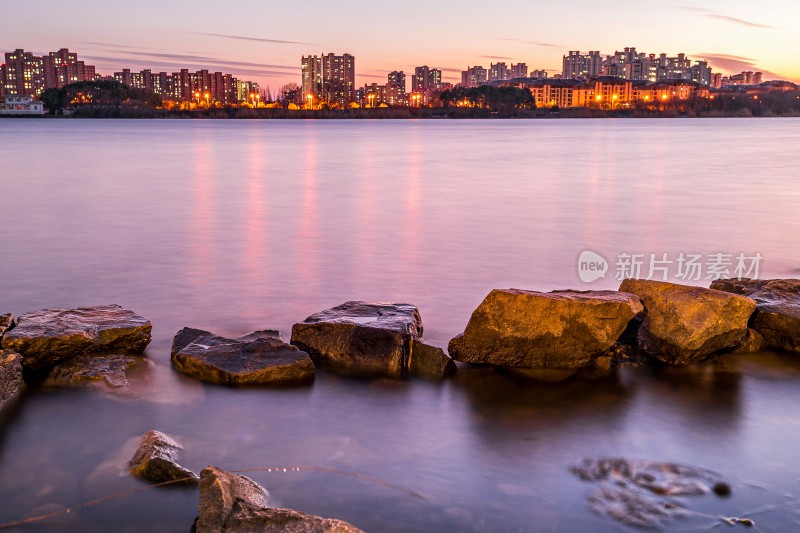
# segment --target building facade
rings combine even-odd
[[[43,102],[35,100],[29,96],[7,95],[2,103],[0,103],[0,115],[44,115],[44,107]]]

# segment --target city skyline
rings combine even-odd
[[[274,89],[286,83],[300,83],[299,57],[333,50],[358,56],[356,86],[384,81],[390,71],[412,72],[420,64],[441,69],[443,82],[459,83],[462,71],[471,66],[502,62],[527,64],[529,68],[561,72],[561,58],[571,50],[598,50],[606,56],[631,45],[648,52],[684,53],[696,60],[707,60],[716,72],[762,71],[766,77],[800,81],[800,66],[793,54],[792,28],[800,21],[800,7],[785,1],[763,3],[758,11],[741,1],[670,5],[652,11],[627,1],[613,11],[581,0],[574,13],[545,13],[539,5],[512,2],[493,15],[499,24],[488,24],[485,10],[428,5],[412,0],[400,14],[362,3],[335,11],[312,2],[304,4],[304,15],[285,5],[268,6],[252,1],[243,2],[241,10],[222,11],[204,0],[163,4],[146,0],[122,17],[96,0],[75,0],[69,11],[50,17],[46,8],[35,25],[0,23],[0,47],[6,51],[21,47],[39,54],[65,47],[79,50],[83,59],[97,66],[99,72],[115,72],[122,68],[164,70],[180,67],[195,67],[230,72]]]

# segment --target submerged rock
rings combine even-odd
[[[721,291],[657,281],[625,279],[619,290],[635,294],[643,301],[647,314],[639,330],[637,339],[639,347],[650,355],[666,363],[678,365],[694,364],[717,352],[736,347],[746,337],[748,321],[756,306],[755,300]]]
[[[84,354],[71,359],[54,367],[48,375],[44,383],[45,386],[71,387],[78,387],[97,384],[105,388],[116,389],[122,389],[128,386],[127,372],[142,362],[142,357],[118,354]]]
[[[430,379],[440,379],[454,374],[457,370],[455,363],[442,349],[417,340],[412,340],[409,360],[409,372],[414,375]]]
[[[710,288],[723,291],[746,296],[756,301],[757,309],[751,327],[763,336],[767,346],[778,349],[800,353],[800,280],[794,279],[755,280],[750,279],[715,280]]]
[[[711,492],[713,487],[726,485],[715,472],[678,464],[643,461],[631,461],[621,458],[604,458],[600,459],[587,459],[569,470],[584,481],[595,483],[597,487],[587,494],[587,499],[593,511],[629,526],[652,529],[662,529],[672,521],[684,517],[687,512],[684,501],[675,497],[701,496]]]
[[[2,340],[2,347],[21,354],[26,372],[37,373],[50,370],[58,364],[83,354],[101,352],[132,354],[141,354],[151,340],[151,326],[150,321],[115,304],[90,308],[45,310],[24,314],[18,318],[16,326],[5,334]]]
[[[182,481],[186,484],[196,484],[200,480],[196,474],[178,464],[177,460],[183,448],[180,444],[165,434],[155,430],[151,430],[144,435],[134,455],[129,462],[130,473],[155,483],[161,483],[169,481]]]
[[[0,411],[17,396],[23,386],[21,356],[13,352],[6,350],[0,350]]]
[[[311,355],[317,361],[335,371],[355,375],[373,375],[398,378],[407,375],[412,339],[421,340],[423,329],[420,314],[415,306],[408,304],[386,304],[351,301],[330,309],[311,315],[302,322],[294,325],[292,329],[291,342]]]
[[[239,339],[227,339],[202,330],[184,328],[174,338],[172,350],[172,363],[178,371],[202,381],[233,386],[254,385],[287,385],[307,383],[313,381],[315,370],[314,364],[307,353],[281,340],[270,331],[254,332]]]
[[[249,478],[238,474],[226,472],[212,465],[201,471],[199,505],[199,516],[195,523],[194,530],[198,533],[246,532],[273,533],[363,533],[361,530],[344,521],[303,514],[293,510],[268,507],[269,495],[265,489]]]
[[[528,368],[575,368],[592,366],[599,356],[614,346],[632,319],[642,312],[643,307],[637,296],[615,291],[557,291],[546,293],[514,289],[496,290],[491,292],[473,313],[463,333],[450,341],[449,354],[458,361]]]
[[[14,326],[13,314],[8,314],[0,315],[0,340],[4,336],[5,332],[10,329]]]

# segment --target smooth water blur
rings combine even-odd
[[[427,341],[444,347],[491,288],[616,288],[613,272],[593,285],[581,284],[576,269],[577,254],[588,248],[612,258],[618,253],[762,253],[761,277],[800,276],[800,188],[797,173],[800,119],[659,120],[463,121],[226,121],[0,120],[0,209],[4,222],[0,263],[0,313],[118,303],[153,320],[148,366],[133,375],[130,393],[36,389],[0,422],[0,523],[42,514],[146,486],[123,472],[136,438],[151,428],[172,434],[187,446],[182,464],[197,471],[210,463],[229,469],[308,466],[321,469],[247,474],[269,489],[278,505],[347,520],[369,531],[520,531],[619,530],[617,525],[590,512],[584,498],[591,487],[570,475],[568,467],[584,458],[609,455],[678,462],[716,470],[734,481],[734,497],[724,500],[708,496],[686,502],[702,514],[677,525],[709,529],[720,515],[739,516],[767,505],[775,507],[752,516],[764,531],[798,528],[796,443],[800,434],[800,362],[774,354],[725,358],[722,365],[664,371],[630,369],[602,379],[543,383],[488,369],[461,367],[458,377],[443,383],[348,379],[320,372],[313,386],[286,390],[236,390],[200,384],[173,372],[168,361],[170,339],[184,325],[232,336],[270,327],[284,331],[313,312],[353,299],[412,302],[420,307]],[[197,511],[195,489],[142,491],[51,519],[31,529],[187,531]]]

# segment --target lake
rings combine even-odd
[[[287,339],[293,322],[351,299],[413,303],[421,309],[426,341],[445,348],[491,288],[553,289],[616,289],[615,261],[619,254],[761,254],[761,278],[800,277],[800,184],[797,177],[800,119],[511,120],[373,121],[38,120],[0,119],[0,209],[4,222],[0,268],[0,313],[118,303],[153,321],[147,365],[133,374],[127,394],[108,394],[92,390],[34,389],[0,419],[0,523],[53,512],[115,494],[121,497],[27,526],[32,530],[133,531],[187,531],[197,513],[196,489],[152,489],[124,473],[132,441],[153,428],[175,436],[186,447],[181,464],[196,471],[213,464],[229,470],[310,467],[300,471],[255,471],[247,474],[268,489],[277,505],[348,521],[368,531],[620,531],[620,525],[591,511],[585,497],[593,487],[568,469],[588,457],[623,457],[685,464],[717,471],[734,486],[730,499],[708,495],[684,500],[695,513],[672,526],[679,530],[710,530],[720,516],[751,515],[763,532],[800,529],[800,476],[796,448],[800,433],[800,361],[775,353],[720,358],[719,364],[679,369],[624,369],[596,380],[580,376],[550,384],[487,368],[461,365],[455,378],[441,382],[347,378],[320,371],[312,386],[289,389],[232,389],[202,384],[172,371],[168,353],[173,335],[185,325],[235,337],[257,329],[278,328]],[[594,250],[612,263],[606,277],[589,284],[578,279],[577,258],[584,250]]]

